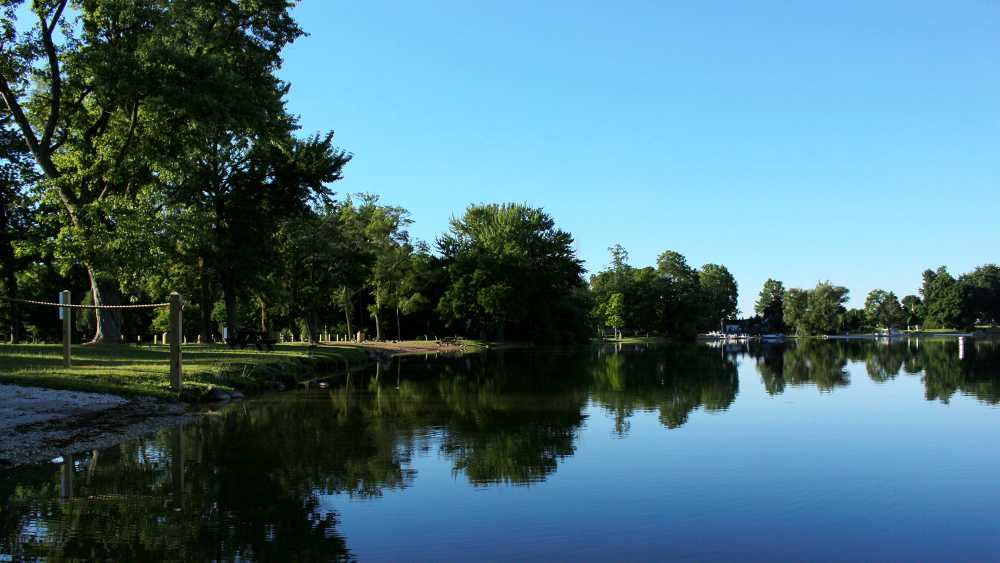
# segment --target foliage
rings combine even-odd
[[[508,336],[535,341],[562,342],[578,340],[586,334],[586,316],[589,309],[585,297],[581,263],[574,253],[572,235],[555,227],[555,221],[542,210],[519,204],[470,205],[462,217],[452,219],[450,231],[437,240],[449,286],[435,308],[449,325],[467,334],[489,335],[502,340]]]
[[[926,270],[923,274],[923,283],[920,291],[923,302],[924,325],[928,328],[964,328],[971,327],[975,321],[975,314],[972,309],[971,302],[971,287],[964,280],[960,281],[952,277],[948,272],[946,268],[942,266],[935,270]]]
[[[912,295],[907,295],[901,300],[901,304],[908,327],[918,326],[923,324],[923,302],[918,296]]]
[[[972,272],[962,277],[968,288],[970,301],[969,306],[979,323],[993,325],[1000,322],[1000,267],[994,264],[987,264],[978,267]]]
[[[708,330],[718,327],[722,321],[733,319],[737,313],[738,286],[735,279],[725,266],[714,264],[706,264],[698,271],[698,277],[701,299],[704,309],[704,313],[699,329]]]
[[[832,285],[828,282],[820,282],[812,290],[790,289],[786,291],[784,299],[783,320],[786,325],[794,328],[798,335],[814,335],[833,334],[841,329],[843,317],[846,312],[845,304],[849,292],[846,288]]]
[[[598,306],[602,315],[604,324],[613,328],[616,332],[616,336],[620,336],[620,329],[624,324],[624,295],[618,291],[610,295],[607,301],[599,304]]]
[[[895,328],[906,321],[906,314],[896,295],[892,292],[888,292],[880,289],[875,289],[870,292],[866,298],[864,310],[868,323],[874,327],[884,327],[888,329]]]
[[[784,331],[783,315],[785,290],[782,282],[770,278],[765,281],[755,305],[755,312],[762,317],[763,322],[767,331],[773,333],[780,333]]]

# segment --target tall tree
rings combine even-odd
[[[791,288],[785,291],[783,302],[783,324],[787,327],[794,330],[798,334],[806,334],[807,328],[805,322],[806,313],[808,308],[808,291],[796,288]]]
[[[462,216],[451,221],[451,230],[437,241],[450,284],[437,305],[437,311],[450,325],[468,334],[492,335],[501,340],[511,332],[521,338],[538,341],[566,341],[584,338],[586,331],[587,304],[582,264],[575,254],[571,235],[555,226],[554,220],[542,210],[519,204],[471,205]]]
[[[906,325],[909,327],[923,325],[923,302],[917,295],[906,295],[901,301],[904,313]]]
[[[784,330],[783,315],[785,288],[783,282],[769,278],[764,284],[755,305],[755,311],[757,315],[761,316],[768,332],[780,332]]]
[[[992,325],[1000,321],[1000,267],[994,264],[988,264],[978,267],[972,272],[963,277],[969,288],[972,311],[979,322]]]
[[[880,326],[889,329],[895,328],[906,320],[904,311],[898,299],[894,293],[879,289],[875,289],[870,292],[866,298],[864,310],[867,320],[871,326],[876,327]]]
[[[621,338],[621,328],[624,324],[624,296],[618,292],[611,294],[608,300],[600,305],[603,316],[603,322],[614,330],[616,338]]]
[[[665,284],[664,299],[664,328],[667,335],[685,338],[696,336],[702,316],[701,288],[698,271],[688,265],[686,258],[676,251],[664,251],[657,259],[657,272]]]
[[[18,305],[15,300],[18,296],[17,274],[19,267],[15,245],[28,233],[32,219],[29,207],[29,189],[39,180],[31,164],[28,148],[11,128],[7,116],[0,116],[0,268],[4,293],[8,300],[3,306],[7,310],[11,342],[17,342],[24,338],[24,325]]]
[[[225,113],[231,103],[242,101],[229,86],[242,86],[240,68],[262,63],[276,70],[282,47],[302,33],[287,12],[290,6],[284,2],[243,2],[236,0],[95,0],[76,4],[68,11],[68,0],[36,0],[29,6],[33,22],[17,22],[21,1],[5,1],[0,58],[0,93],[38,167],[63,205],[65,239],[75,241],[74,258],[88,267],[94,302],[102,305],[120,302],[121,268],[144,266],[121,263],[122,254],[106,242],[120,238],[118,212],[127,212],[130,201],[149,184],[163,179],[164,171],[174,166],[185,148],[183,131],[206,115]],[[122,316],[118,311],[98,310],[95,341],[120,342]]]
[[[814,289],[808,292],[806,313],[801,326],[805,333],[814,335],[825,334],[832,334],[840,330],[842,316],[846,311],[844,305],[847,300],[849,291],[846,287],[835,286],[828,282],[819,282]]]
[[[924,324],[931,328],[966,328],[972,326],[975,320],[975,314],[972,309],[968,283],[961,283],[950,275],[944,265],[936,270],[926,270],[923,274],[923,283],[920,291],[924,304]]]
[[[700,328],[706,330],[720,327],[722,321],[733,319],[737,313],[738,287],[735,279],[725,266],[714,264],[706,264],[698,271],[698,276],[701,298],[704,311]]]

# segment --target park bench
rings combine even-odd
[[[277,338],[269,337],[265,332],[246,329],[237,330],[237,337],[227,339],[228,345],[233,348],[246,349],[249,345],[253,345],[258,351],[273,351],[274,344],[277,344]]]

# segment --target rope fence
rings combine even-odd
[[[60,296],[60,302],[51,302],[5,297],[0,295],[0,300],[12,303],[19,303],[42,306],[56,307],[60,309],[60,316],[63,322],[63,354],[65,367],[72,367],[71,349],[72,333],[72,310],[76,309],[89,310],[113,310],[170,308],[169,322],[170,372],[170,384],[173,389],[179,391],[182,386],[182,368],[181,345],[183,339],[182,316],[184,302],[179,293],[175,292],[170,293],[170,302],[146,304],[100,305],[70,304],[71,296],[69,291],[61,291]]]
[[[167,307],[172,304],[168,302],[163,303],[143,304],[111,305],[62,304],[55,302],[48,302],[15,298],[11,298],[0,296],[0,300],[11,302],[45,306],[49,306],[72,309],[147,309]]]

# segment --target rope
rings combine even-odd
[[[36,305],[50,306],[75,309],[136,309],[157,308],[170,306],[170,303],[139,304],[125,305],[94,305],[72,304],[63,304],[51,302],[47,302],[21,299],[13,299],[6,297],[0,296],[0,299],[10,302],[15,302]]]

